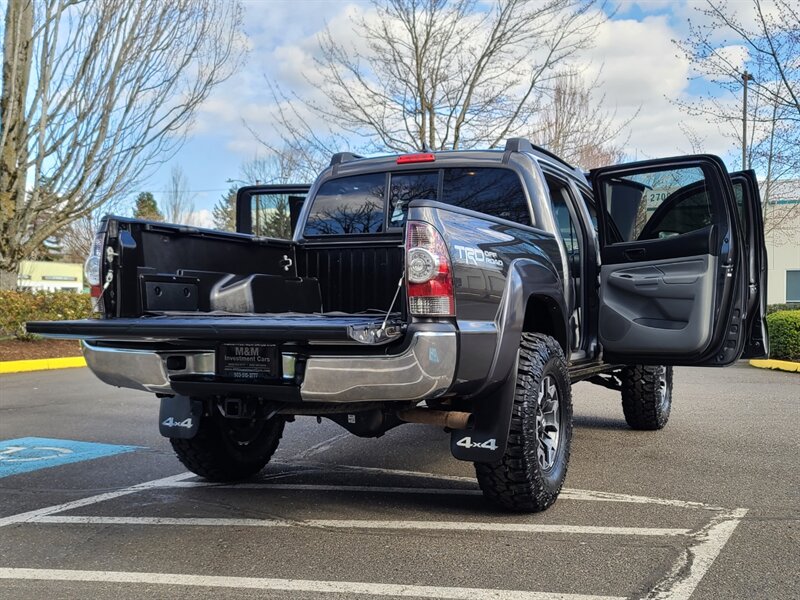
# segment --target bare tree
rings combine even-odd
[[[253,183],[272,184],[295,183],[303,183],[313,180],[322,169],[309,171],[308,164],[303,161],[302,156],[294,152],[289,147],[284,147],[277,151],[270,151],[265,154],[258,154],[248,161],[242,164],[240,168],[240,173],[243,179]]]
[[[170,177],[162,208],[165,221],[169,223],[192,224],[192,220],[194,209],[194,196],[190,190],[189,182],[182,168],[178,165],[173,165],[170,171]]]
[[[473,0],[375,0],[372,11],[354,19],[354,32],[358,39],[352,43],[338,38],[329,28],[320,35],[316,74],[308,80],[320,89],[326,101],[306,99],[276,89],[276,118],[283,141],[311,164],[327,154],[346,137],[364,139],[362,150],[406,152],[426,147],[437,150],[496,146],[508,137],[529,129],[542,96],[561,67],[581,50],[589,46],[604,15],[593,0],[495,0],[487,5]],[[323,133],[315,123],[319,121],[336,124]]]
[[[578,73],[565,72],[558,77],[549,101],[542,107],[530,138],[570,162],[587,169],[620,162],[624,156],[625,132],[636,114],[621,122],[617,120],[616,111],[609,111],[604,108],[605,96],[594,98],[591,91],[597,87],[599,76],[586,85]]]
[[[242,55],[240,39],[241,9],[237,0],[9,0],[5,9],[2,85],[0,100],[0,273],[14,273],[18,262],[64,225],[89,213],[111,199],[128,193],[148,168],[167,159],[181,144],[197,108],[214,86],[229,76]],[[7,286],[14,276],[2,278]],[[33,228],[45,215],[44,224]]]
[[[753,168],[758,172],[764,208],[765,232],[781,235],[781,230],[800,215],[800,73],[800,10],[793,0],[774,0],[769,4],[754,0],[748,6],[737,5],[739,15],[732,5],[716,0],[707,0],[704,6],[698,8],[701,18],[690,22],[690,33],[686,40],[676,42],[701,76],[716,86],[714,91],[696,103],[677,102],[692,114],[704,116],[719,124],[722,130],[731,140],[733,149],[740,151],[743,144],[741,96],[743,77],[746,71],[754,77],[749,82],[748,125],[745,168]],[[742,47],[747,52],[744,57],[735,50]],[[727,96],[719,94],[720,88],[728,92]],[[782,208],[771,206],[780,201]]]
[[[98,228],[101,220],[106,214],[118,214],[122,212],[126,203],[124,198],[115,198],[94,211],[71,222],[56,235],[60,238],[62,250],[61,260],[68,262],[84,262],[89,255]]]

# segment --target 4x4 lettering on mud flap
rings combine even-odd
[[[478,448],[490,450],[495,451],[497,447],[496,439],[494,438],[481,442],[475,441],[473,442],[471,437],[467,436],[459,440],[455,445],[467,448]]]

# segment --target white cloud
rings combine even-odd
[[[687,152],[689,144],[679,124],[684,125],[706,141],[706,151],[725,154],[730,142],[719,131],[717,125],[703,118],[689,116],[670,100],[691,100],[689,78],[697,74],[672,40],[686,36],[686,17],[702,19],[692,2],[625,1],[613,20],[608,20],[599,28],[594,47],[579,60],[589,82],[599,73],[598,97],[604,93],[608,109],[616,110],[620,123],[638,112],[626,147],[631,157],[655,157]],[[315,59],[318,55],[318,34],[326,25],[337,40],[356,45],[363,44],[353,30],[353,19],[363,16],[369,20],[372,9],[368,3],[311,1],[299,2],[270,1],[266,2],[245,2],[249,52],[248,62],[214,91],[201,108],[191,133],[195,140],[190,140],[181,154],[191,153],[193,147],[214,148],[230,162],[249,160],[264,149],[245,126],[244,121],[265,138],[275,141],[273,110],[275,106],[267,81],[277,82],[287,92],[324,101],[324,96],[313,82]],[[738,62],[744,60],[746,53],[741,46],[730,43],[725,51]],[[310,126],[322,128],[328,125],[316,116],[308,115]],[[198,187],[220,187],[215,184],[198,183]]]
[[[679,52],[672,40],[679,36],[668,16],[660,15],[641,19],[618,19],[607,21],[599,29],[594,47],[585,59],[592,59],[587,73],[592,76],[599,74],[608,109],[617,109],[619,122],[629,118],[638,108],[639,112],[630,127],[630,136],[626,148],[630,156],[639,158],[665,156],[688,152],[690,145],[680,125],[688,128],[706,143],[705,151],[721,154],[726,154],[729,143],[716,124],[703,117],[691,117],[673,102],[677,100],[690,101],[689,78],[692,74],[690,62]],[[731,53],[737,52],[736,48],[731,47]]]
[[[200,209],[191,212],[187,219],[187,224],[205,228],[213,228],[214,224],[212,211],[207,209]]]

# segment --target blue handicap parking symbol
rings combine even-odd
[[[136,450],[137,446],[129,446],[56,439],[29,437],[0,441],[0,478],[27,472],[129,452]]]

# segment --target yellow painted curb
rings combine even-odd
[[[770,359],[760,360],[755,359],[750,361],[750,365],[755,367],[779,370],[789,372],[800,372],[800,362],[796,362]]]
[[[74,357],[7,361],[0,362],[0,374],[7,373],[14,373],[57,369],[83,367],[86,366],[85,358],[81,356],[72,356]]]

